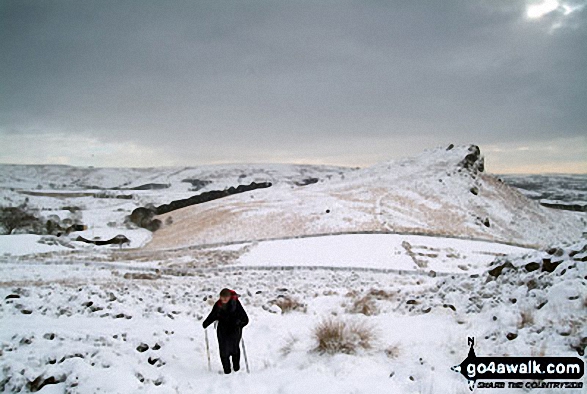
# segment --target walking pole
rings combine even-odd
[[[211,371],[211,365],[210,356],[209,343],[208,338],[207,331],[205,328],[205,337],[207,356],[208,366],[208,370]]]
[[[246,369],[247,373],[250,373],[248,361],[245,344],[244,339],[245,338],[241,338],[242,345],[243,349],[243,351],[245,362]]]

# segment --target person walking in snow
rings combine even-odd
[[[214,305],[208,317],[204,320],[202,325],[205,330],[213,322],[218,321],[217,330],[220,357],[223,368],[225,374],[231,374],[231,368],[230,357],[232,357],[232,368],[236,373],[240,368],[240,349],[239,345],[242,335],[242,328],[248,324],[249,320],[247,315],[239,300],[235,291],[225,288],[221,290],[219,299]]]

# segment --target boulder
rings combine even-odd
[[[480,148],[476,145],[471,145],[468,150],[469,152],[465,157],[459,164],[461,167],[474,173],[480,172],[484,172],[484,159],[481,154]]]

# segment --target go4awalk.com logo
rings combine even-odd
[[[468,337],[468,343],[470,347],[468,355],[462,363],[451,368],[455,372],[462,374],[468,381],[471,392],[476,388],[509,388],[538,389],[542,388],[555,389],[583,389],[583,383],[581,379],[584,374],[584,361],[576,357],[476,357],[474,349],[474,338]]]

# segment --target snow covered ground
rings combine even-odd
[[[314,266],[356,268],[366,268],[395,271],[440,272],[477,272],[485,269],[496,256],[527,253],[529,249],[489,242],[395,234],[345,234],[336,236],[308,237],[296,239],[265,241],[255,244],[238,259],[237,266],[295,267]]]
[[[40,393],[146,392],[243,393],[300,393],[304,392],[345,393],[393,392],[412,393],[468,393],[464,379],[449,368],[463,360],[467,353],[466,336],[476,336],[479,355],[578,355],[587,345],[586,241],[546,252],[525,250],[525,254],[499,257],[488,267],[474,274],[457,269],[453,274],[435,276],[414,271],[401,273],[308,267],[289,268],[251,267],[239,270],[238,263],[229,270],[207,269],[165,270],[166,265],[135,261],[92,262],[90,254],[74,263],[52,259],[20,260],[4,257],[0,266],[0,324],[0,388],[7,392],[30,391],[45,383]],[[212,372],[207,371],[204,332],[200,325],[220,287],[236,288],[252,320],[244,335],[252,374],[242,371],[229,377],[218,374],[220,367],[213,329],[208,328],[212,346]],[[352,354],[327,355],[314,352],[313,328],[326,317],[363,322],[378,332],[372,348]],[[301,266],[305,265],[298,248],[300,240],[261,242],[248,253],[269,257],[271,250],[277,262],[291,254]],[[301,310],[282,313],[275,304],[286,297],[305,305]],[[327,250],[338,242],[349,243],[348,236],[309,238]],[[305,263],[327,266],[318,253]],[[398,260],[394,255],[379,258],[380,264],[393,264]],[[481,251],[475,242],[460,251]],[[487,256],[471,254],[471,262],[480,257],[487,262]],[[508,262],[495,278],[496,269]],[[251,257],[243,253],[242,265]],[[505,252],[500,245],[493,252]]]
[[[42,242],[43,236],[32,234],[21,234],[16,236],[0,235],[0,253],[7,255],[23,255],[67,250],[67,248],[61,244],[55,243],[48,244]]]
[[[0,236],[0,392],[83,393],[311,393],[469,393],[465,379],[449,369],[467,357],[467,337],[475,336],[477,355],[520,355],[583,356],[587,342],[587,242],[585,238],[585,214],[546,209],[491,176],[463,166],[462,159],[471,153],[467,146],[426,152],[419,157],[381,164],[362,170],[333,167],[271,165],[220,166],[166,169],[86,169],[58,166],[0,166],[0,198],[4,207],[26,201],[43,216],[76,217],[89,227],[62,237],[21,234]],[[208,329],[212,353],[212,372],[208,371],[202,321],[223,286],[237,290],[252,322],[243,332],[251,371],[221,376],[214,330]],[[126,225],[125,216],[140,205],[165,203],[206,191],[253,182],[272,181],[274,186],[171,212],[160,219],[173,219],[156,233]],[[315,350],[314,327],[329,318],[373,328],[376,335],[370,346],[350,354],[321,354]],[[75,241],[76,237],[107,239],[121,233],[130,238],[131,246],[95,246]],[[166,186],[158,190],[133,190],[148,183]],[[503,393],[522,393],[526,390],[499,390]],[[479,156],[469,166],[480,166]]]

